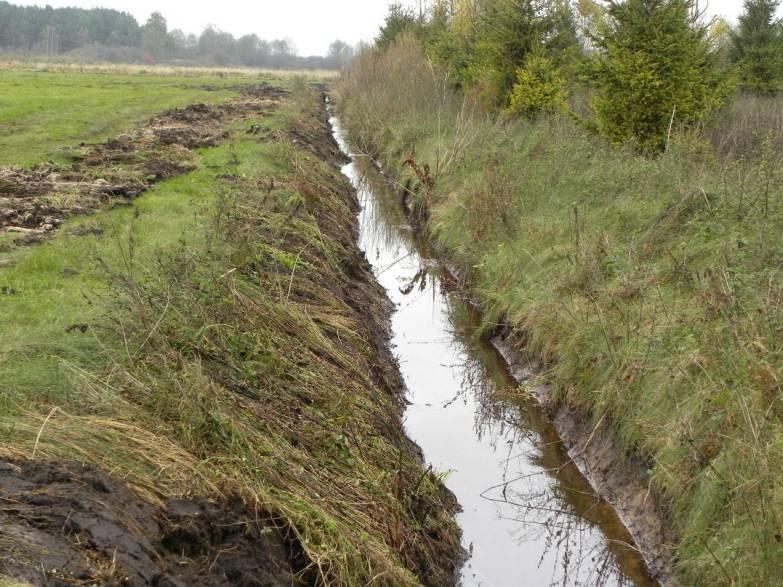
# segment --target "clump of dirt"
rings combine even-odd
[[[89,467],[64,463],[0,460],[0,569],[0,573],[36,585],[60,586],[86,584],[174,587],[194,585],[217,586],[242,585],[287,587],[304,583],[296,578],[297,550],[260,512],[249,511],[238,499],[215,503],[202,500],[171,501],[164,510],[140,500],[125,484]]]
[[[290,92],[278,86],[274,86],[266,82],[259,83],[261,84],[239,86],[234,88],[242,95],[249,98],[282,100],[290,96]]]
[[[218,105],[198,104],[165,112],[150,119],[145,125],[122,134],[104,144],[92,145],[83,144],[73,150],[74,163],[68,166],[45,163],[29,169],[14,167],[0,167],[0,232],[19,233],[18,243],[34,242],[54,231],[69,217],[93,212],[103,207],[129,201],[143,193],[155,183],[195,169],[194,149],[215,146],[229,137],[228,125],[249,119],[262,117],[277,107],[288,94],[285,90],[263,83],[241,88],[239,97]]]
[[[327,106],[327,88],[321,84],[319,88],[319,95],[324,107],[316,112],[309,112],[309,125],[295,125],[269,135],[268,140],[280,142],[288,142],[313,154],[317,157],[338,167],[350,162],[350,158],[343,153],[331,134],[324,134],[324,129],[330,129],[329,120],[329,114]]]

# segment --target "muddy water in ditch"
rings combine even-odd
[[[332,119],[336,139],[353,160],[342,170],[357,189],[362,204],[360,244],[374,268],[374,272],[397,308],[393,318],[393,341],[408,388],[409,406],[404,417],[407,434],[421,447],[428,463],[438,472],[447,473],[446,484],[455,494],[464,510],[459,516],[465,550],[470,554],[461,574],[461,585],[486,587],[568,585],[654,585],[639,554],[629,545],[631,538],[610,506],[598,497],[570,459],[551,424],[533,401],[524,401],[502,360],[492,348],[475,337],[479,316],[446,285],[450,281],[407,225],[397,197],[368,159],[351,153],[338,120]]]

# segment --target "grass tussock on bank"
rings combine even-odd
[[[537,363],[556,400],[578,407],[598,423],[607,423],[626,449],[648,462],[652,493],[666,506],[678,543],[679,569],[685,584],[774,585],[783,573],[783,387],[783,200],[783,156],[779,148],[782,103],[775,99],[752,99],[753,109],[742,109],[743,100],[702,134],[675,135],[666,154],[652,159],[609,146],[563,118],[543,117],[535,121],[488,118],[451,90],[443,74],[423,58],[415,41],[405,37],[385,53],[365,52],[340,86],[342,112],[356,145],[380,159],[428,221],[427,227],[446,256],[464,271],[486,311],[486,330],[508,323],[517,330],[519,349]]]
[[[199,152],[199,170],[163,183],[131,206],[70,222],[55,239],[31,250],[15,252],[14,267],[0,271],[0,289],[14,307],[16,328],[1,340],[0,366],[2,453],[6,458],[87,462],[124,481],[147,502],[163,506],[171,499],[201,497],[219,501],[235,496],[276,524],[301,551],[301,582],[334,585],[448,585],[459,553],[459,532],[450,516],[456,506],[438,478],[422,468],[417,448],[405,438],[400,421],[402,383],[386,344],[387,301],[355,245],[357,202],[348,182],[338,171],[339,153],[331,138],[320,96],[299,81],[296,94],[280,110],[258,122],[263,134],[249,134],[237,127],[226,145]]]

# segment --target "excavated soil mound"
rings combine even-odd
[[[4,553],[0,562],[0,573],[36,585],[59,586],[87,584],[174,587],[197,585],[212,586],[286,586],[301,584],[295,577],[291,546],[279,531],[258,513],[249,511],[237,499],[219,504],[199,500],[170,502],[166,509],[157,508],[139,499],[124,484],[94,469],[75,464],[44,462],[12,462],[0,459],[0,549]]]
[[[227,125],[262,117],[275,108],[289,94],[285,90],[264,84],[241,88],[239,97],[219,105],[194,104],[184,108],[170,110],[154,117],[141,127],[122,134],[104,144],[94,145],[83,144],[72,151],[74,163],[68,167],[47,163],[30,168],[0,167],[0,231],[20,234],[20,242],[36,241],[53,231],[68,217],[92,212],[102,207],[135,198],[159,181],[185,173],[195,168],[193,149],[215,146],[228,137]]]

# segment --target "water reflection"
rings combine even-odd
[[[343,170],[357,188],[362,203],[360,244],[397,309],[393,317],[394,345],[409,389],[406,431],[422,448],[428,461],[437,470],[450,473],[446,481],[465,509],[458,518],[464,533],[464,546],[471,555],[461,575],[463,585],[495,587],[525,585],[656,585],[648,576],[643,561],[630,544],[630,537],[609,505],[598,497],[572,462],[542,411],[519,390],[496,352],[476,337],[479,318],[471,307],[459,298],[426,246],[407,225],[399,198],[367,158],[358,157]],[[338,128],[337,139],[346,147]]]

